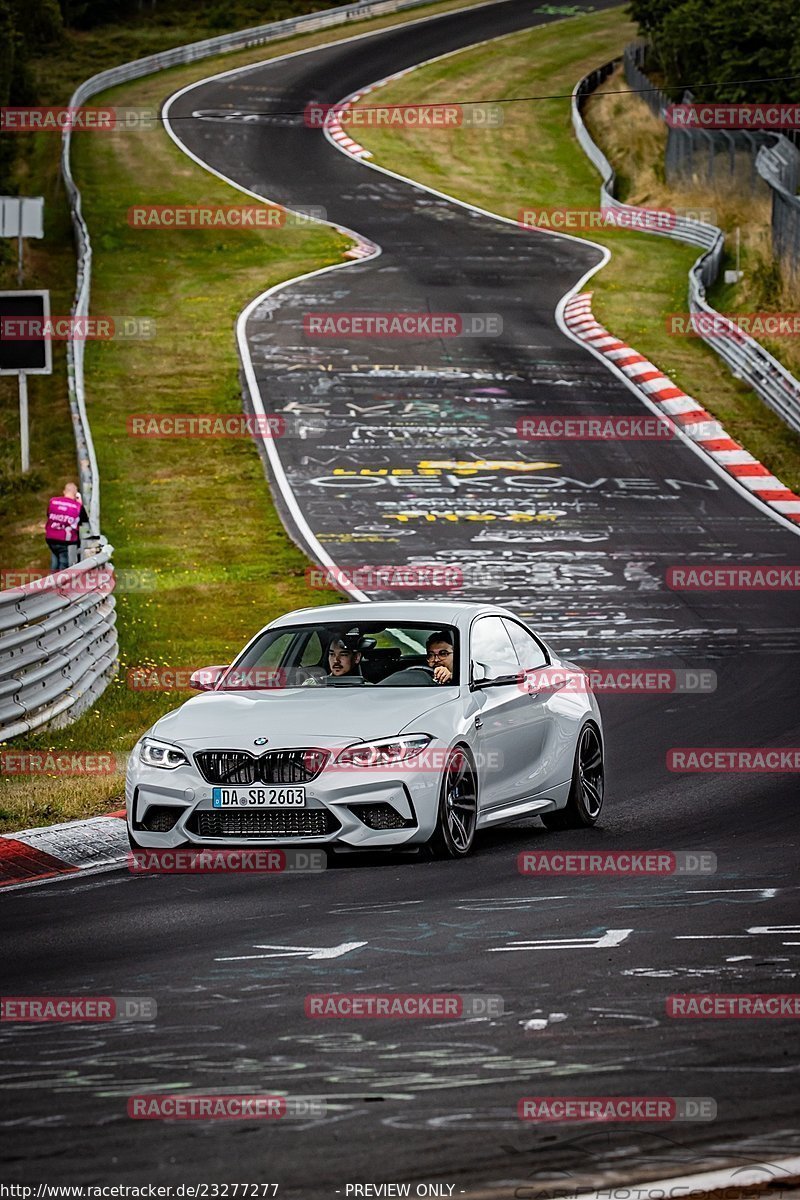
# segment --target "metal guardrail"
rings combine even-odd
[[[729,366],[736,377],[743,379],[792,429],[800,432],[800,382],[776,359],[750,336],[738,329],[734,322],[711,307],[706,300],[706,289],[719,277],[724,251],[724,234],[717,226],[678,215],[668,227],[641,230],[700,247],[704,250],[689,271],[688,310],[703,320],[698,326],[699,334]],[[622,60],[616,59],[599,67],[579,81],[572,93],[572,121],[577,140],[601,175],[601,206],[636,213],[638,208],[620,202],[614,195],[616,183],[615,173],[607,158],[592,139],[583,121],[582,110],[589,95],[608,77]],[[706,332],[709,326],[721,332]]]
[[[67,374],[82,496],[89,516],[92,548],[81,563],[59,574],[49,587],[44,579],[35,587],[10,589],[0,592],[0,739],[9,739],[43,727],[70,723],[99,696],[114,676],[117,663],[116,615],[113,593],[107,588],[96,591],[80,586],[86,572],[102,567],[113,575],[112,550],[100,533],[100,481],[86,404],[83,340],[71,340],[67,346]],[[68,103],[76,108],[106,89],[166,69],[230,51],[253,47],[293,35],[428,4],[432,0],[379,0],[375,3],[358,3],[271,23],[185,45],[111,68],[90,77],[77,87]],[[92,252],[90,235],[82,211],[81,194],[71,170],[71,130],[63,130],[61,167],[71,212],[77,255],[76,289],[71,314],[86,317],[90,308]]]
[[[83,712],[107,686],[116,669],[117,655],[116,614],[112,590],[113,586],[112,547],[108,545],[75,566],[26,586],[0,591],[0,738],[6,740],[48,725],[67,724]]]

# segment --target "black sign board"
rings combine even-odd
[[[0,374],[14,374],[22,372],[29,374],[50,374],[52,370],[51,340],[46,334],[46,324],[50,316],[49,291],[20,291],[0,292]],[[24,336],[30,327],[27,322],[32,322],[34,335],[29,337]]]

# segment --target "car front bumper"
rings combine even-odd
[[[134,841],[143,848],[174,848],[187,845],[206,846],[342,845],[357,849],[384,848],[423,843],[431,837],[436,824],[442,772],[438,769],[414,767],[412,762],[385,768],[337,767],[329,762],[317,777],[306,784],[306,806],[302,809],[229,808],[220,810],[212,807],[212,784],[205,781],[194,763],[170,771],[142,764],[136,751],[130,758],[126,780],[126,804],[128,827]],[[162,830],[147,827],[169,823],[169,827]]]

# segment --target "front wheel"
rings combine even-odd
[[[604,795],[604,768],[602,747],[599,734],[595,726],[590,724],[585,726],[581,733],[576,749],[571,786],[566,807],[562,810],[543,814],[541,818],[546,828],[553,830],[590,827],[596,824],[602,808]]]
[[[477,821],[477,787],[475,774],[469,759],[464,751],[458,748],[450,754],[442,782],[436,828],[428,844],[435,856],[443,858],[462,858],[469,854],[473,846]]]

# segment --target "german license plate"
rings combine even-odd
[[[214,787],[212,791],[212,808],[218,808],[304,808],[306,803],[305,787],[286,787],[252,786],[250,787]]]

